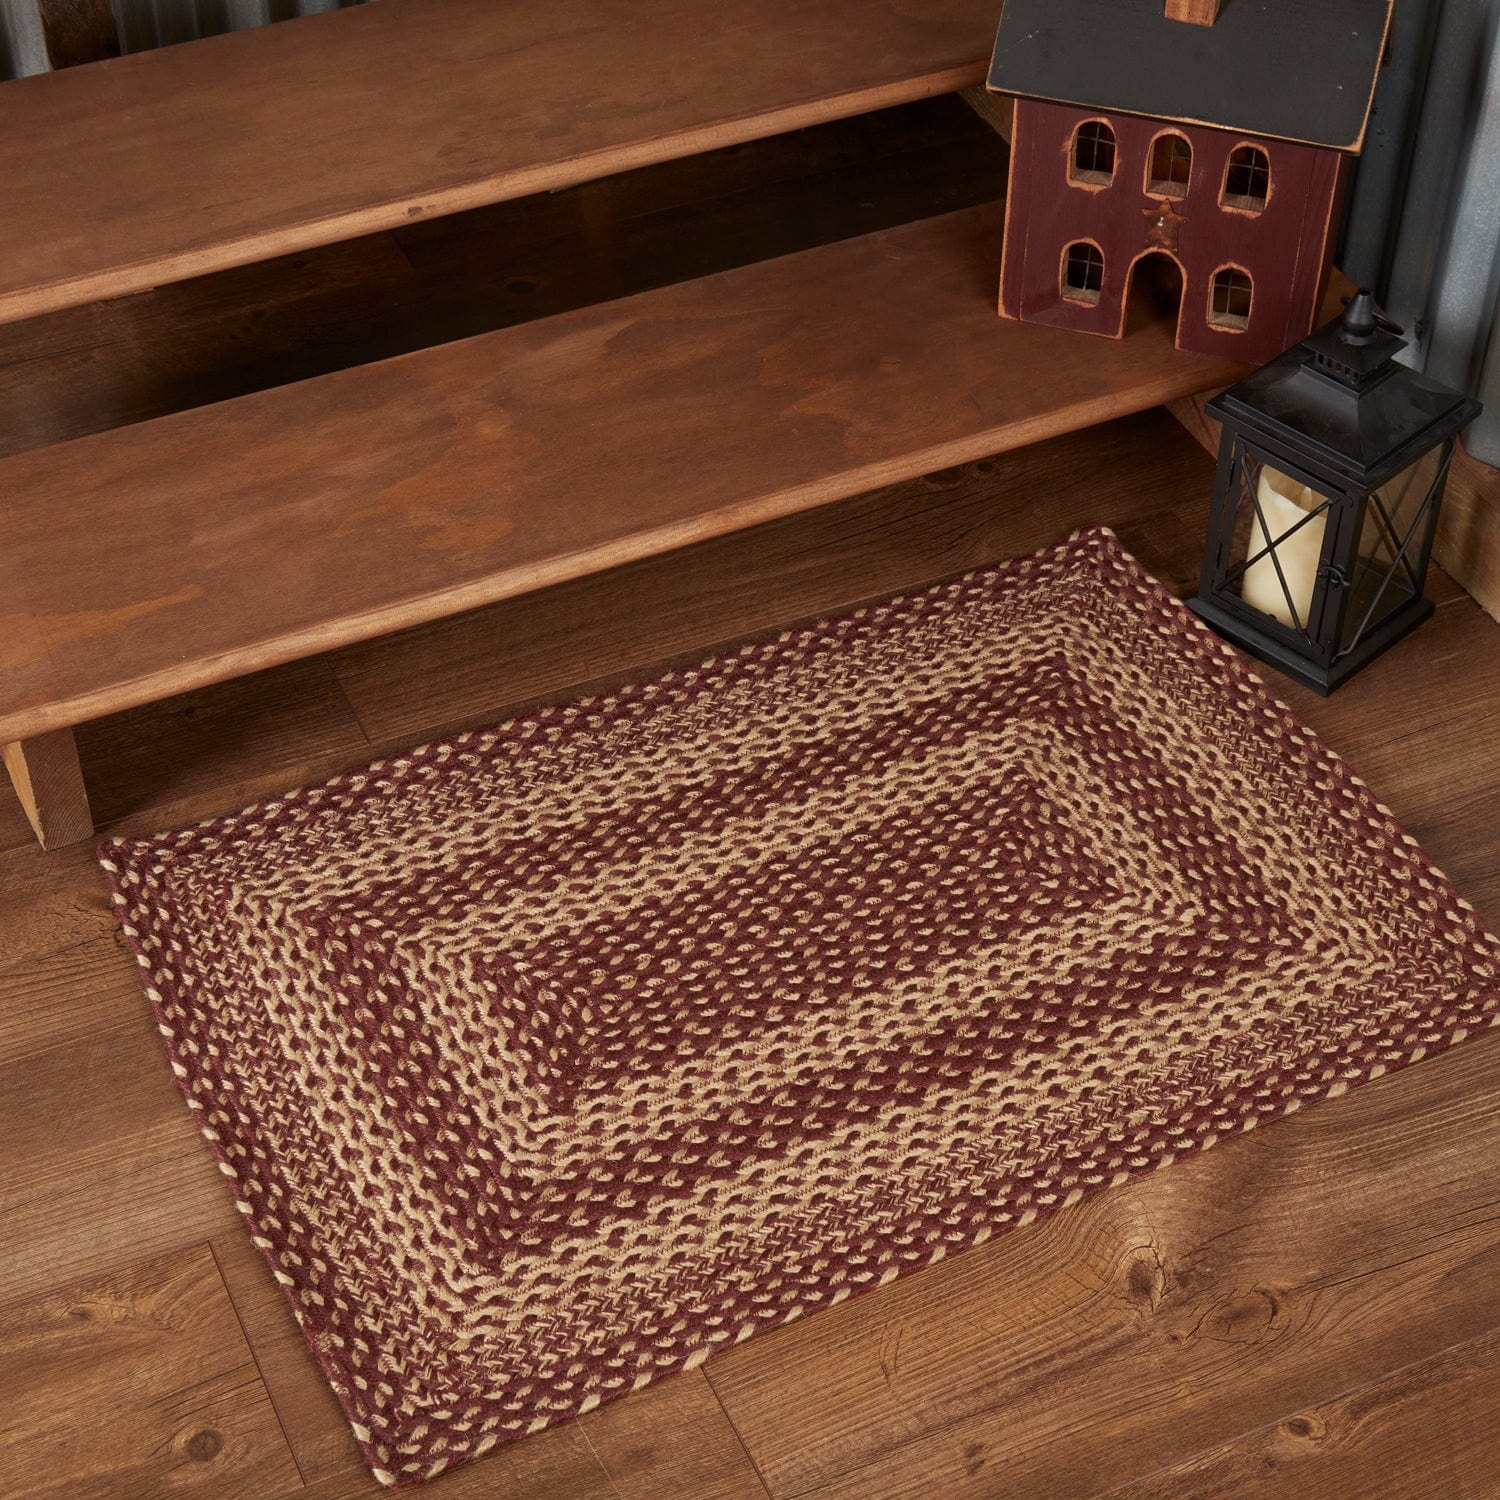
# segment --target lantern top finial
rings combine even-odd
[[[1395,359],[1407,344],[1400,328],[1381,313],[1369,289],[1362,289],[1348,299],[1341,314],[1210,402],[1209,413],[1250,433],[1258,433],[1295,451],[1304,467],[1352,488],[1371,488],[1411,461],[1412,454],[1457,432],[1478,413],[1479,404]]]
[[[1384,322],[1377,309],[1373,294],[1369,289],[1361,288],[1352,297],[1345,299],[1345,310],[1339,322],[1338,333],[1343,342],[1362,345],[1369,343]],[[1389,330],[1399,333],[1399,328]]]

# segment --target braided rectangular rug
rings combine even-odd
[[[179,1081],[379,1480],[405,1484],[685,1367],[750,1335],[871,1288],[1093,1191],[1450,1045],[1500,1013],[1500,946],[1370,791],[1104,531],[597,699],[540,711],[184,832],[101,848]]]

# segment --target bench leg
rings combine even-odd
[[[64,729],[3,745],[3,759],[25,813],[44,849],[53,849],[85,840],[93,835],[93,824],[72,729]]]

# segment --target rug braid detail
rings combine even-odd
[[[688,669],[429,746],[177,834],[107,842],[99,850],[182,1091],[381,1482],[410,1484],[784,1323],[1458,1042],[1500,1018],[1500,945],[1374,794],[1101,527],[1046,551],[748,646]]]

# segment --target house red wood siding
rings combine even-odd
[[[1121,337],[1134,266],[1147,253],[1165,254],[1177,262],[1184,283],[1176,339],[1180,348],[1261,364],[1310,332],[1316,317],[1331,253],[1330,232],[1342,191],[1346,158],[1336,151],[1202,127],[1018,98],[1015,109],[1000,307],[1005,316],[1114,337]],[[1175,222],[1158,228],[1159,199],[1145,191],[1153,142],[1164,131],[1182,135],[1193,149],[1186,195],[1170,201]],[[1238,145],[1256,145],[1270,160],[1270,191],[1259,215],[1224,208],[1219,201],[1230,154]],[[1113,130],[1117,147],[1110,185],[1096,188],[1069,181],[1074,128],[1086,120],[1104,120]],[[1215,326],[1209,322],[1211,281],[1224,266],[1241,267],[1253,280],[1253,295],[1248,325],[1243,331]],[[1062,295],[1062,265],[1067,246],[1091,240],[1104,256],[1103,279],[1097,304]],[[1161,247],[1163,238],[1177,242],[1175,252]]]

